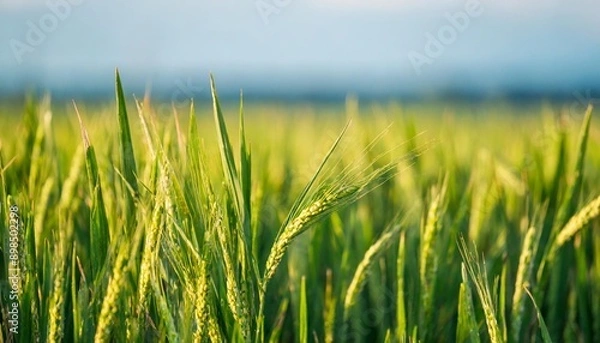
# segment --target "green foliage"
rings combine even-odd
[[[136,103],[138,117],[129,116],[124,89],[116,72],[116,109],[80,104],[64,111],[46,99],[28,99],[22,117],[2,114],[3,129],[0,133],[0,218],[1,342],[110,342],[114,341],[223,342],[371,342],[463,341],[471,342],[598,341],[600,335],[600,236],[594,234],[600,224],[600,132],[592,120],[592,107],[582,116],[565,116],[560,106],[533,117],[531,108],[485,105],[485,119],[468,113],[473,109],[456,104],[453,113],[435,104],[419,105],[377,104],[368,109],[353,99],[344,106],[277,105],[221,102],[211,76],[212,110],[191,104],[188,119],[180,121],[178,113],[158,113],[149,99]],[[10,333],[9,308],[19,305],[19,334]],[[10,240],[18,240],[17,278],[12,278]],[[18,296],[16,302],[9,297],[13,281]]]

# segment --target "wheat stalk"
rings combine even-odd
[[[250,322],[248,308],[246,304],[246,298],[242,288],[239,287],[235,272],[233,258],[230,251],[229,244],[229,236],[223,223],[223,217],[221,212],[216,203],[212,203],[212,211],[214,219],[213,227],[217,234],[219,245],[221,249],[224,267],[225,267],[226,294],[227,302],[235,320],[240,326],[244,339],[248,340],[250,336]]]
[[[166,207],[167,200],[168,188],[169,184],[166,167],[167,166],[163,165],[162,172],[160,179],[158,191],[156,195],[156,202],[149,229],[146,236],[142,257],[138,287],[138,302],[137,315],[141,316],[147,305],[147,291],[149,287],[149,281],[151,277],[157,253],[157,248],[162,232],[163,224],[162,226],[163,213]]]
[[[209,311],[208,320],[208,336],[211,342],[216,343],[226,342],[225,341],[224,337],[223,337],[219,326],[215,318],[212,314],[213,310]]]
[[[63,210],[67,210],[71,203],[71,201],[77,198],[73,195],[80,177],[81,171],[84,165],[84,156],[85,158],[83,147],[79,146],[73,158],[71,167],[67,179],[65,180],[61,190],[61,194],[59,202],[59,209]]]
[[[441,208],[443,201],[446,187],[444,182],[442,189],[437,192],[432,201],[428,211],[422,235],[421,247],[420,266],[419,272],[421,288],[421,323],[427,325],[430,319],[434,292],[435,280],[438,262],[437,257],[433,252],[434,247],[440,227]]]
[[[63,340],[64,332],[64,298],[63,289],[65,282],[65,272],[63,264],[63,250],[61,249],[58,255],[57,264],[56,262],[52,294],[49,305],[49,315],[48,342],[60,342]]]
[[[356,198],[360,191],[360,187],[355,186],[339,187],[339,188],[327,193],[319,198],[303,210],[292,220],[286,225],[281,234],[276,240],[270,251],[266,264],[265,272],[263,280],[263,290],[266,286],[266,283],[272,278],[286,251],[293,239],[305,231],[318,220],[336,208],[348,202],[352,199]]]
[[[113,268],[113,272],[108,284],[107,290],[103,300],[94,339],[95,342],[106,342],[110,341],[110,333],[116,312],[117,312],[117,304],[123,287],[126,257],[125,249],[124,247],[118,255]]]
[[[474,284],[482,305],[487,326],[489,336],[491,343],[498,343],[503,342],[501,331],[498,322],[491,293],[487,279],[487,275],[485,263],[480,261],[476,254],[471,252],[468,248],[464,239],[461,237],[459,248],[467,269],[469,275]]]
[[[599,196],[593,200],[570,219],[557,236],[550,254],[550,258],[553,258],[557,251],[586,225],[593,219],[600,215],[600,196]]]
[[[154,211],[151,224],[145,240],[144,249],[142,255],[142,259],[140,269],[140,273],[138,287],[138,306],[137,310],[138,316],[141,316],[147,305],[147,292],[152,273],[152,269],[155,264],[154,260],[155,260],[156,249],[160,233],[159,233],[161,225],[161,214],[162,208],[161,206],[157,206]]]
[[[356,303],[357,298],[365,283],[370,269],[373,264],[379,255],[387,249],[398,235],[401,227],[400,225],[396,225],[389,229],[373,244],[369,247],[360,263],[359,264],[356,270],[346,293],[344,301],[344,321],[348,317],[350,308]]]
[[[517,270],[515,285],[515,291],[513,295],[512,306],[512,329],[514,341],[518,341],[523,317],[524,303],[524,290],[529,287],[529,283],[533,270],[533,257],[535,256],[537,249],[537,241],[539,230],[532,226],[528,230],[525,236]]]
[[[166,330],[166,335],[169,342],[179,342],[179,336],[168,304],[156,278],[153,278],[151,282],[152,282],[152,287],[155,295],[154,298],[156,301],[158,313],[159,313],[163,323]]]
[[[198,272],[198,276],[195,283],[196,285],[194,292],[193,291],[195,301],[194,308],[195,309],[194,313],[198,328],[194,336],[201,340],[204,338],[207,325],[209,314],[210,316],[208,303],[209,289],[209,283],[206,259],[199,261]]]

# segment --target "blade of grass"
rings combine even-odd
[[[245,222],[245,207],[242,192],[232,148],[227,130],[225,121],[219,100],[213,76],[211,74],[210,79],[211,91],[213,102],[213,110],[216,127],[219,148],[221,155],[221,160],[226,183],[231,196],[233,197],[236,213],[241,223]]]
[[[405,303],[404,280],[406,258],[405,247],[405,233],[401,233],[399,243],[397,261],[397,332],[396,334],[398,339],[402,342],[407,340],[407,323]]]
[[[85,161],[90,192],[92,196],[92,203],[90,223],[89,248],[87,247],[90,252],[91,256],[90,264],[87,266],[93,275],[93,279],[100,275],[106,260],[110,240],[109,233],[108,222],[98,168],[95,151],[89,140],[88,133],[84,126],[78,109],[75,103],[73,103],[79,122],[85,151]]]
[[[307,306],[306,283],[306,279],[304,275],[301,280],[300,297],[299,320],[299,340],[297,340],[301,343],[308,343],[308,317]]]
[[[117,110],[117,114],[119,125],[119,135],[122,173],[133,192],[133,194],[126,192],[126,214],[129,219],[127,224],[123,227],[127,230],[133,219],[134,207],[134,201],[137,199],[139,191],[137,180],[137,169],[133,145],[130,128],[125,99],[120,76],[118,69],[115,72],[115,81]]]
[[[458,302],[458,318],[456,338],[456,342],[466,342],[467,340],[473,343],[480,343],[479,329],[476,318],[472,298],[472,294],[470,286],[468,273],[464,263],[461,263],[461,268],[462,282],[460,286]]]
[[[552,343],[552,340],[544,320],[533,296],[527,288],[525,288],[525,291],[528,295],[532,301],[533,304],[536,311],[537,317],[540,325],[540,329],[542,333],[542,339],[544,343]]]
[[[282,336],[285,319],[289,304],[289,298],[285,297],[281,302],[278,309],[275,323],[274,323],[270,338],[269,339],[269,343],[276,343],[281,341],[281,336]]]

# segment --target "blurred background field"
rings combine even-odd
[[[108,102],[76,102],[83,123],[79,124],[73,103],[51,101],[49,96],[15,105],[1,105],[0,160],[2,164],[2,190],[23,213],[23,293],[21,325],[28,329],[16,338],[22,342],[32,339],[77,341],[118,339],[185,341],[192,339],[218,341],[472,341],[533,341],[549,336],[555,341],[594,341],[599,332],[600,242],[597,235],[597,198],[600,181],[600,127],[574,103],[542,102],[538,104],[476,103],[363,102],[351,95],[342,103],[245,102],[243,109],[244,134],[240,136],[240,103],[227,100],[217,112],[209,101],[197,100],[191,113],[189,106],[152,102],[149,98],[127,104],[130,139],[124,138],[123,110]],[[268,274],[273,256],[293,218],[298,219],[311,204],[348,187],[362,189],[354,199],[337,204],[305,228],[289,243],[274,275]],[[297,200],[346,123],[350,126],[296,213]],[[522,288],[530,289],[549,328],[540,328],[535,309]],[[236,185],[241,186],[244,209],[236,213]],[[228,137],[214,128],[225,119]],[[233,164],[222,147],[233,146]],[[226,174],[231,165],[237,172],[232,180]],[[209,288],[197,288],[193,282],[208,282]],[[83,165],[81,148],[89,144]],[[106,253],[98,245],[99,237],[105,241]],[[260,286],[270,280],[265,292]]]

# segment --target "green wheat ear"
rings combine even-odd
[[[321,172],[337,147],[347,128],[347,125],[335,141],[312,177],[294,203],[287,217],[279,231],[275,242],[271,248],[266,264],[264,274],[262,280],[262,292],[265,292],[268,281],[272,278],[288,247],[292,240],[303,232],[307,230],[310,225],[329,212],[335,207],[331,205],[339,205],[348,199],[351,195],[347,189],[335,191],[321,197],[303,209],[301,207],[303,203],[307,201],[308,196]]]
[[[558,234],[552,246],[552,248],[549,254],[550,259],[552,259],[556,256],[557,252],[564,244],[570,240],[583,228],[591,221],[600,215],[600,195],[585,206],[571,218]]]
[[[487,277],[487,273],[485,263],[481,261],[476,253],[470,250],[462,237],[460,238],[459,247],[466,269],[471,281],[474,285],[484,312],[485,320],[487,326],[490,342],[499,343],[504,341],[498,322],[498,317],[493,299],[493,295],[490,289]]]
[[[524,291],[529,287],[531,280],[533,276],[534,258],[537,251],[541,230],[533,226],[527,230],[524,238],[518,265],[514,289],[515,289],[512,300],[512,307],[511,311],[512,321],[512,325],[511,330],[515,341],[519,340],[522,322],[524,317],[525,305]]]
[[[375,262],[378,257],[393,243],[398,236],[401,230],[401,225],[397,224],[392,224],[381,236],[366,252],[362,260],[359,264],[349,285],[344,300],[344,320],[347,320],[351,309],[356,303],[358,295],[366,282],[369,270]]]
[[[566,198],[558,213],[556,224],[558,228],[563,227],[555,235],[555,239],[550,245],[540,272],[543,272],[545,266],[550,266],[557,256],[561,247],[568,241],[583,227],[591,220],[598,215],[600,204],[600,197],[594,200],[574,215],[581,191],[583,181],[584,163],[589,137],[590,126],[593,109],[589,104],[584,117],[584,121],[579,136],[577,147],[577,156],[574,173],[575,179],[567,191]],[[570,219],[568,217],[572,215]]]
[[[436,243],[438,240],[439,232],[442,227],[442,220],[444,212],[443,208],[447,186],[447,176],[441,186],[436,192],[432,192],[432,199],[424,223],[421,235],[421,239],[419,269],[421,299],[420,314],[420,321],[425,327],[429,323],[433,309],[433,305],[438,265],[438,258],[434,252]]]
[[[0,342],[297,342],[378,341],[387,342],[450,341],[464,342],[595,341],[600,335],[600,240],[595,233],[600,215],[598,133],[589,105],[580,127],[556,124],[555,104],[541,109],[550,126],[552,149],[536,142],[539,120],[530,116],[514,116],[504,108],[482,107],[491,117],[453,116],[451,107],[442,117],[444,129],[438,134],[438,105],[360,104],[350,96],[344,106],[246,103],[240,99],[238,118],[228,125],[230,103],[219,98],[214,79],[210,78],[212,105],[196,115],[194,106],[205,108],[201,98],[190,106],[189,123],[180,122],[173,105],[174,116],[157,115],[148,93],[142,102],[135,100],[139,116],[129,118],[121,75],[115,71],[115,108],[91,103],[73,105],[76,116],[62,116],[60,103],[27,98],[22,118],[11,113],[13,106],[0,99],[0,249],[4,268],[0,268],[0,284],[11,285],[0,301]],[[19,306],[19,334],[15,337],[6,322],[12,303]],[[433,134],[440,144],[422,155],[416,141]],[[329,148],[306,181],[301,174],[321,148]],[[472,164],[480,145],[494,165]],[[412,117],[399,131],[388,125],[390,118]],[[398,220],[394,215],[412,206],[421,210]],[[8,266],[19,266],[19,280],[10,280]],[[345,126],[340,135],[329,138],[327,128]],[[475,237],[480,249],[466,243],[462,235]],[[403,160],[394,160],[396,150],[410,155]],[[329,147],[320,145],[323,135],[334,142]],[[350,116],[355,124],[351,131],[345,123]],[[531,111],[515,107],[510,109],[519,114]],[[531,155],[534,163],[521,165]],[[416,127],[428,128],[421,136]]]

